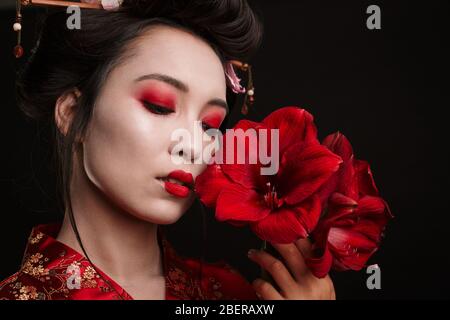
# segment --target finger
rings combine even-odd
[[[260,265],[263,269],[267,270],[283,292],[289,292],[295,289],[296,283],[295,279],[291,275],[288,270],[282,262],[266,252],[259,250],[249,250],[249,258]]]
[[[295,241],[295,244],[297,247],[301,252],[304,258],[309,257],[311,256],[312,250],[312,245],[309,239],[299,239]]]
[[[304,275],[307,268],[305,261],[298,247],[294,243],[288,244],[278,244],[270,243],[281,255],[284,259],[294,277],[298,281],[300,281],[301,277]]]
[[[285,299],[283,297],[270,283],[259,278],[258,278],[253,281],[252,285],[254,288],[256,292],[259,297],[265,300],[281,300]]]

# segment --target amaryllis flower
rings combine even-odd
[[[341,167],[320,190],[321,198],[325,203],[325,213],[312,234],[314,241],[312,255],[306,259],[307,264],[313,273],[318,277],[324,277],[332,267],[337,270],[360,270],[365,266],[368,259],[378,248],[385,225],[392,216],[389,208],[385,201],[380,197],[368,163],[354,158],[352,148],[348,140],[341,133],[335,133],[325,138],[323,144],[343,159]]]
[[[246,143],[245,164],[236,163],[212,164],[196,179],[196,190],[202,202],[209,206],[216,208],[216,220],[225,221],[237,226],[249,225],[256,235],[262,239],[275,243],[290,243],[299,238],[305,238],[315,228],[321,213],[321,207],[320,198],[317,192],[322,186],[337,171],[342,159],[317,141],[317,131],[314,124],[312,115],[303,109],[296,107],[284,107],[272,113],[260,123],[242,120],[232,129],[237,130],[258,129],[279,129],[279,169],[274,175],[261,175],[261,162],[252,165],[248,160],[253,153],[258,154],[258,150],[250,150]],[[223,147],[231,136],[228,131],[224,138]],[[229,150],[221,148],[225,160],[226,154]]]

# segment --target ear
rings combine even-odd
[[[65,136],[66,136],[76,110],[78,98],[81,96],[81,92],[76,88],[67,91],[60,96],[57,100],[55,106],[55,118],[56,124],[60,132]]]

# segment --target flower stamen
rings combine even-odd
[[[267,188],[267,192],[265,193],[264,198],[265,202],[270,209],[273,210],[278,209],[282,204],[282,200],[279,198],[275,188],[275,185],[273,185],[269,182],[266,183]]]

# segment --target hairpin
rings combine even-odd
[[[22,46],[21,45],[21,32],[22,26],[21,21],[22,23],[21,6],[21,2],[20,0],[16,0],[16,17],[15,22],[13,25],[13,30],[18,33],[17,34],[17,45],[13,48],[13,53],[16,58],[20,58],[23,54],[24,51]]]
[[[25,6],[33,5],[42,6],[60,6],[62,7],[77,6],[81,8],[94,9],[107,9],[103,6],[103,2],[108,6],[111,0],[81,0],[81,2],[61,0],[17,0],[17,2],[21,2]],[[120,0],[113,0],[111,1],[118,2],[123,2]]]
[[[229,60],[226,64],[226,73],[228,83],[234,93],[245,93],[244,103],[241,109],[241,114],[248,115],[249,107],[252,106],[255,100],[254,96],[255,90],[253,83],[251,68],[251,65],[238,60]],[[238,78],[234,70],[234,66],[247,73],[248,75],[247,88],[243,89],[240,83],[241,79]]]

